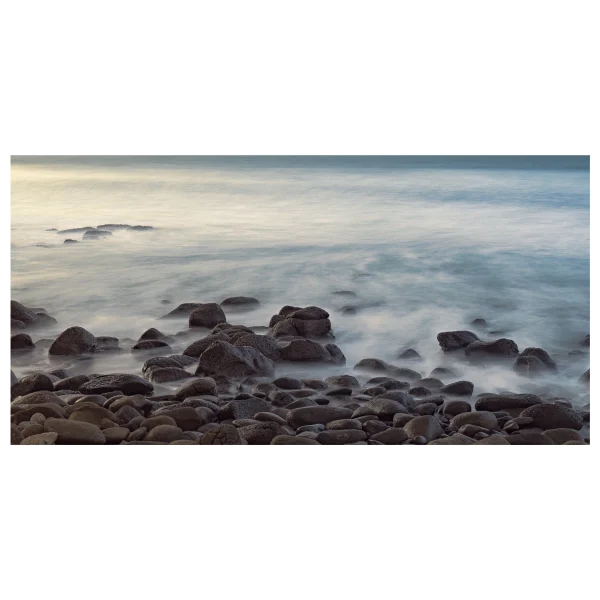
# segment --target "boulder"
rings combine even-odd
[[[421,355],[415,350],[411,348],[399,352],[397,357],[398,359],[407,360],[421,360]]]
[[[11,336],[11,352],[20,353],[30,351],[34,349],[35,345],[29,335],[24,333],[19,333]]]
[[[162,316],[161,319],[174,318],[178,318],[189,317],[190,313],[197,307],[202,306],[198,303],[182,303],[174,309],[168,313]]]
[[[580,345],[583,347],[585,347],[589,348],[590,346],[590,334],[588,334],[580,341]]]
[[[202,377],[188,381],[176,390],[175,395],[175,400],[184,400],[189,397],[194,396],[210,395],[211,396],[218,396],[217,386],[215,380],[209,377]]]
[[[155,328],[149,328],[141,335],[138,341],[151,340],[158,340],[165,339],[166,335]]]
[[[561,445],[568,441],[578,441],[583,442],[583,438],[578,430],[567,428],[556,428],[554,429],[548,429],[544,431],[544,434],[552,440],[556,444]]]
[[[470,403],[466,401],[462,400],[449,400],[444,403],[442,411],[444,415],[452,417],[462,413],[471,412],[472,408]]]
[[[23,439],[20,443],[20,445],[52,445],[56,444],[58,437],[58,433],[54,432],[46,432],[42,433],[36,434]]]
[[[450,422],[451,427],[458,429],[467,424],[475,425],[489,430],[498,428],[498,421],[496,416],[491,412],[478,410],[473,412],[466,412],[454,416]]]
[[[580,383],[589,387],[590,385],[590,369],[587,370],[587,371],[583,373],[581,377],[579,379],[579,383]]]
[[[153,339],[149,339],[147,340],[143,340],[137,343],[131,347],[131,352],[141,352],[139,351],[159,353],[172,352],[172,348],[165,341]]]
[[[423,437],[426,442],[430,442],[444,433],[443,429],[440,422],[436,417],[428,415],[424,415],[415,417],[405,424],[403,428],[409,438],[413,440],[419,437]]]
[[[355,429],[350,429],[346,430],[328,430],[320,432],[316,436],[316,441],[321,444],[326,445],[334,445],[349,444],[365,440],[367,439],[367,435],[364,431]]]
[[[366,358],[359,361],[353,368],[356,370],[360,370],[378,372],[388,372],[390,365],[382,360],[373,358]]]
[[[53,342],[48,351],[50,355],[80,355],[94,352],[97,345],[97,340],[90,332],[81,327],[75,326],[67,329],[60,334],[57,339]]]
[[[89,377],[85,374],[81,374],[68,377],[64,378],[54,382],[53,387],[55,391],[68,390],[77,390],[85,382],[89,381]]]
[[[407,432],[401,428],[391,427],[370,436],[369,440],[374,440],[386,445],[399,445],[406,441],[409,437]]]
[[[250,376],[273,376],[275,365],[273,361],[254,348],[246,346],[236,346],[224,341],[217,341],[201,354],[196,372],[197,375],[222,375],[230,377],[239,378]]]
[[[282,360],[291,361],[316,362],[329,362],[332,357],[325,347],[315,341],[303,339],[295,339],[280,345],[280,351]]]
[[[282,435],[278,435],[271,440],[270,445],[319,445],[321,444],[314,439],[300,436]]]
[[[226,322],[226,317],[222,308],[217,303],[208,303],[204,304],[200,304],[189,313],[189,328],[200,327],[212,328],[218,324]]]
[[[54,384],[52,379],[47,375],[43,373],[37,373],[35,374],[27,375],[11,386],[11,397],[14,398],[38,391],[54,391]]]
[[[47,390],[40,390],[35,392],[31,392],[22,396],[16,397],[11,404],[11,409],[20,406],[46,404],[55,404],[61,406],[65,406],[66,402],[55,393]]]
[[[529,417],[533,419],[533,425],[544,430],[561,428],[580,430],[583,426],[583,418],[578,412],[562,404],[554,403],[541,403],[524,409],[520,414],[521,417]]]
[[[66,414],[64,408],[56,404],[50,403],[44,404],[37,404],[18,407],[18,411],[11,418],[11,422],[17,425],[25,421],[29,421],[33,416],[39,413],[48,418],[66,419]]]
[[[229,310],[251,310],[259,307],[260,303],[258,299],[252,297],[239,296],[227,298],[221,302],[221,306]]]
[[[147,441],[156,441],[168,443],[179,440],[186,439],[183,434],[183,430],[176,426],[164,424],[162,425],[158,425],[147,433],[144,439]]]
[[[11,320],[17,320],[22,322],[26,326],[35,322],[37,318],[35,312],[16,301],[12,300],[11,303]]]
[[[47,418],[44,423],[44,428],[45,432],[53,432],[57,434],[56,444],[104,444],[106,439],[100,428],[95,425],[85,422],[80,421],[51,418]]]
[[[505,338],[501,338],[491,342],[475,341],[469,344],[465,349],[465,355],[471,359],[475,360],[490,359],[499,359],[515,357],[519,353],[517,344],[512,340]]]
[[[268,445],[271,443],[272,439],[279,435],[285,435],[287,432],[283,426],[274,422],[260,422],[258,423],[244,426],[239,428],[238,430],[241,437],[246,440],[249,445]]]
[[[242,444],[242,439],[240,436],[238,429],[231,425],[223,424],[208,430],[199,441],[199,445],[238,445]]]
[[[131,374],[127,374],[117,373],[97,376],[92,378],[80,386],[79,391],[84,394],[103,394],[106,392],[120,391],[125,395],[143,394],[148,394],[152,393],[154,386],[149,382],[141,377]]]
[[[244,333],[234,341],[234,346],[245,346],[253,348],[257,350],[272,361],[277,362],[281,360],[281,353],[279,348],[273,338],[263,335]]]
[[[91,404],[79,405],[79,408],[76,404],[69,416],[69,420],[79,421],[95,425],[100,428],[102,421],[106,419],[112,422],[116,425],[117,420],[114,414],[109,410],[105,408]]]
[[[371,414],[376,416],[382,420],[392,420],[396,413],[402,413],[406,414],[408,410],[403,404],[396,400],[380,397],[376,397],[366,403],[355,410],[351,417],[354,418]]]
[[[106,444],[119,444],[123,441],[127,439],[130,434],[130,430],[125,427],[116,426],[114,427],[108,427],[102,430],[106,440]]]
[[[268,412],[271,408],[268,402],[260,398],[250,397],[249,398],[239,399],[233,399],[221,408],[219,416],[221,420],[232,419],[232,420],[253,418],[256,413],[263,412]]]
[[[465,348],[470,344],[479,340],[479,339],[473,332],[462,330],[460,331],[454,331],[440,332],[437,336],[438,343],[443,351],[446,352],[454,351],[463,348]]]
[[[495,394],[488,393],[479,396],[475,403],[475,411],[486,411],[495,412],[510,409],[526,408],[543,402],[539,396],[532,394],[517,394],[513,393]]]
[[[223,341],[229,341],[229,336],[225,333],[219,330],[218,332],[210,334],[190,344],[183,352],[183,354],[192,357],[197,358],[216,341],[222,340]]]
[[[544,433],[524,430],[517,433],[512,434],[505,437],[509,444],[514,445],[552,445],[555,443]]]
[[[176,425],[184,431],[196,431],[198,428],[211,422],[213,417],[211,418],[208,412],[201,411],[200,409],[195,409],[190,406],[180,406],[178,407],[166,408],[160,411],[160,416],[166,416],[170,417],[175,421]]]
[[[193,375],[181,368],[175,367],[169,367],[167,368],[151,368],[146,373],[146,377],[150,382],[159,384],[172,382],[193,377]]]
[[[446,394],[456,396],[472,396],[474,388],[473,382],[465,381],[458,381],[442,387],[439,391],[443,394]]]
[[[528,347],[520,353],[519,357],[534,357],[541,361],[548,371],[557,372],[557,367],[555,362],[551,358],[547,352],[541,348],[533,347]]]
[[[331,421],[350,418],[352,417],[352,410],[342,407],[318,406],[303,407],[290,410],[287,414],[287,422],[295,429],[305,425],[313,425],[320,424],[325,425]]]

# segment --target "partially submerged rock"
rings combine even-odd
[[[254,348],[246,346],[238,347],[224,341],[217,341],[201,354],[196,372],[197,375],[223,375],[236,378],[241,378],[249,376],[273,376],[275,363]]]
[[[459,331],[454,331],[440,332],[437,336],[438,343],[444,352],[448,352],[465,348],[472,343],[480,339],[472,332],[464,330]]]
[[[97,342],[95,336],[88,331],[81,327],[75,326],[67,329],[60,334],[50,347],[48,351],[50,355],[79,355],[88,353],[92,353],[96,350]]]
[[[189,327],[201,327],[212,328],[218,324],[226,322],[226,317],[222,308],[217,303],[208,303],[204,304],[200,304],[191,311],[189,315]]]

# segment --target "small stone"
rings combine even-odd
[[[20,443],[22,445],[54,445],[57,441],[58,437],[58,433],[54,432],[44,432],[24,438]]]

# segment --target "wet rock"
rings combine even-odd
[[[79,421],[89,423],[95,425],[100,428],[103,420],[108,420],[112,422],[116,425],[117,424],[117,420],[114,414],[108,409],[92,404],[83,404],[79,406],[75,405],[74,409],[69,416],[69,420]]]
[[[11,319],[11,330],[21,330],[25,329],[25,325],[22,321],[18,320]]]
[[[431,371],[430,376],[431,378],[454,377],[456,376],[456,373],[450,369],[443,367],[436,367]]]
[[[36,328],[47,327],[56,324],[57,320],[49,315],[43,312],[38,312],[40,313],[36,313],[36,319],[32,324],[31,322],[31,327]]]
[[[167,336],[156,328],[149,328],[140,336],[139,341],[150,340],[161,340]]]
[[[259,300],[252,297],[239,296],[227,298],[221,302],[221,306],[229,310],[250,310],[258,308],[260,304]]]
[[[54,403],[46,403],[44,404],[25,405],[22,407],[18,407],[18,411],[11,418],[11,422],[17,425],[24,421],[28,421],[35,415],[39,413],[43,415],[47,418],[51,418],[66,419],[66,414],[64,408]]]
[[[300,436],[282,435],[278,435],[271,440],[271,445],[321,445],[316,440],[309,438]]]
[[[316,441],[324,445],[335,445],[348,444],[365,440],[367,439],[367,435],[364,431],[355,429],[349,429],[347,430],[329,430],[323,431],[317,434]]]
[[[544,434],[552,440],[555,444],[559,444],[561,445],[568,441],[572,441],[574,440],[583,442],[583,438],[578,431],[574,429],[564,428],[557,428],[544,431]]]
[[[553,445],[554,443],[548,436],[543,433],[525,430],[506,436],[506,439],[510,445]]]
[[[471,412],[472,408],[469,402],[461,400],[450,400],[446,402],[445,401],[442,411],[444,415],[452,417],[464,413]]]
[[[254,415],[254,419],[258,421],[265,422],[273,422],[283,426],[287,426],[286,420],[282,417],[272,412],[259,412]]]
[[[46,390],[41,390],[33,392],[14,398],[16,399],[11,402],[11,409],[14,409],[19,406],[47,404],[55,404],[60,406],[64,406],[66,405],[65,401],[58,396],[53,392]]]
[[[144,439],[147,441],[156,441],[169,443],[178,440],[185,439],[183,435],[183,430],[177,426],[162,424],[164,425],[158,425],[147,433]]]
[[[28,334],[22,333],[11,336],[11,353],[20,353],[24,352],[31,351],[35,348],[35,344],[33,342],[31,337]]]
[[[281,377],[273,380],[272,384],[278,388],[290,390],[295,390],[299,389],[303,387],[303,385],[301,381],[297,379],[289,377]]]
[[[16,301],[12,300],[11,303],[11,320],[15,320],[20,321],[27,326],[35,322],[38,316],[30,309],[26,307],[22,304]]]
[[[443,351],[448,352],[460,349],[465,348],[470,344],[479,340],[479,339],[473,332],[461,330],[462,331],[456,331],[440,332],[437,336],[438,343]]]
[[[327,384],[323,381],[318,379],[303,379],[302,381],[305,386],[314,390],[318,390],[325,389],[327,388]]]
[[[81,375],[76,375],[62,379],[60,379],[53,384],[53,388],[55,391],[68,390],[78,390],[81,385],[89,381],[89,377],[84,374],[79,374]]]
[[[287,413],[287,422],[295,429],[305,425],[311,425],[320,424],[325,425],[330,422],[341,419],[347,419],[352,417],[352,410],[342,407],[318,406],[311,406],[294,409]]]
[[[64,240],[63,244],[76,244],[80,242],[77,240],[71,239],[69,238]]]
[[[273,375],[275,366],[274,362],[266,357],[260,352],[254,348],[246,346],[236,346],[224,341],[217,341],[201,354],[196,372],[197,375],[224,375],[229,377],[242,378],[249,376],[265,376],[269,377]]]
[[[127,428],[118,426],[107,428],[102,430],[106,440],[106,444],[118,444],[123,441],[127,439],[130,434],[130,430]]]
[[[333,375],[325,380],[328,385],[344,387],[360,387],[357,379],[351,375]]]
[[[208,303],[204,304],[200,304],[190,312],[189,317],[189,328],[200,327],[212,328],[221,323],[226,323],[226,317],[222,308],[217,303]]]
[[[95,229],[93,230],[89,230],[84,233],[83,238],[84,240],[89,239],[97,239],[112,236],[112,232],[105,230],[101,230]]]
[[[404,429],[393,427],[377,433],[376,433],[369,438],[371,440],[377,441],[383,444],[388,445],[399,445],[403,443],[410,438],[409,437],[407,432]]]
[[[23,422],[18,426],[21,431],[22,438],[25,439],[32,436],[44,433],[43,423],[41,424],[30,424],[25,426],[27,422]]]
[[[200,445],[238,445],[242,444],[242,439],[237,428],[231,425],[224,424],[226,425],[221,425],[206,432],[201,440],[199,440]]]
[[[261,422],[245,426],[238,429],[241,438],[245,439],[250,445],[269,445],[274,437],[281,435],[286,435],[287,433],[286,429],[280,424],[273,422]]]
[[[413,386],[422,386],[433,392],[440,392],[444,385],[442,381],[436,378],[431,377],[427,377],[413,382]]]
[[[418,415],[431,415],[435,414],[437,407],[435,403],[424,402],[416,405],[413,412]]]
[[[518,356],[513,366],[513,370],[519,375],[532,377],[540,375],[547,372],[548,369],[541,360],[534,356]]]
[[[244,399],[234,399],[221,408],[219,416],[221,420],[232,419],[244,419],[253,418],[256,413],[263,412],[268,412],[271,408],[265,400],[258,398],[251,397]]]
[[[85,394],[103,394],[106,392],[120,391],[127,396],[137,394],[148,394],[152,393],[154,386],[146,380],[136,375],[118,373],[98,376],[91,379],[80,386],[79,391]]]
[[[405,350],[400,352],[398,355],[398,359],[409,360],[419,360],[422,358],[420,354],[415,350],[411,348]]]
[[[146,372],[146,377],[150,382],[160,384],[173,382],[191,378],[194,376],[181,368],[173,367],[167,368],[152,368]]]
[[[106,440],[104,435],[98,426],[85,422],[52,418],[47,418],[44,424],[44,431],[51,433],[57,433],[56,444],[104,444]]]
[[[272,338],[265,335],[249,334],[246,333],[237,338],[234,343],[235,346],[246,346],[251,347],[257,350],[272,361],[277,362],[281,360],[281,353],[277,344]]]
[[[438,419],[429,415],[424,415],[422,416],[417,416],[404,425],[403,430],[405,431],[409,438],[414,440],[419,437],[423,437],[426,442],[430,442],[444,433],[442,426]]]
[[[421,379],[422,375],[418,372],[410,369],[398,367],[389,364],[388,368],[388,372],[395,377],[404,380],[413,382]]]
[[[544,430],[550,429],[565,428],[579,430],[583,427],[583,420],[580,414],[576,411],[562,404],[546,403],[531,406],[523,410],[520,414],[521,417],[529,417],[533,419],[533,425]]]
[[[387,391],[383,394],[379,395],[375,400],[383,399],[387,399],[396,401],[400,403],[405,406],[408,410],[412,410],[415,406],[415,402],[411,395],[399,390],[390,390],[392,391]],[[429,402],[433,400],[429,397],[427,400]]]
[[[510,445],[510,442],[508,442],[506,436],[497,434],[494,434],[487,437],[480,439],[475,442],[476,445]]]
[[[189,317],[192,311],[202,305],[199,303],[182,303],[174,309],[168,313],[162,316],[161,319],[174,318],[178,318]]]
[[[488,411],[493,412],[510,409],[526,408],[543,402],[539,396],[531,394],[522,394],[506,393],[504,394],[484,394],[479,396],[475,403],[475,409],[478,411]]]
[[[352,418],[358,417],[371,414],[378,416],[381,420],[392,420],[396,413],[407,413],[408,411],[404,405],[397,401],[392,399],[377,397],[369,401],[354,411]]]
[[[590,334],[589,334],[583,338],[580,342],[580,345],[583,347],[590,347]]]
[[[328,350],[322,345],[315,341],[304,339],[296,339],[282,344],[280,347],[281,356],[282,360],[291,361],[316,362],[330,362],[331,356]]]
[[[456,434],[446,437],[442,438],[438,438],[428,442],[428,445],[471,445],[475,443],[473,439],[469,438],[469,437],[459,433],[454,433]]]
[[[347,316],[356,315],[358,310],[354,307],[350,306],[346,306],[341,309],[341,314]]]
[[[11,397],[15,398],[19,396],[23,396],[38,391],[54,391],[54,384],[52,380],[48,375],[41,373],[36,373],[23,377],[16,383],[11,386]]]
[[[454,416],[450,422],[450,426],[456,429],[460,429],[464,425],[471,424],[490,430],[498,428],[498,421],[496,416],[492,412],[486,411],[480,411],[479,410],[472,412],[467,412]]]
[[[356,370],[360,370],[376,372],[381,372],[388,373],[390,365],[384,361],[379,359],[371,358],[366,358],[359,361],[353,368]]]
[[[90,332],[81,327],[75,326],[67,329],[60,334],[57,339],[53,342],[48,351],[50,355],[80,355],[94,352],[97,345],[97,340]]]
[[[24,438],[20,443],[22,445],[53,445],[57,443],[58,433],[54,432],[44,432]]]
[[[355,419],[339,419],[326,424],[326,429],[333,430],[340,430],[355,429],[362,430],[362,423]]]
[[[589,387],[590,385],[590,369],[587,370],[587,371],[583,373],[581,377],[579,379],[579,383],[580,383]]]
[[[218,396],[217,388],[215,380],[209,377],[204,377],[202,378],[196,378],[183,384],[175,393],[175,399],[180,400],[184,400],[189,397],[194,396],[210,395],[211,396]]]
[[[172,348],[165,342],[161,340],[144,340],[137,343],[131,347],[131,352],[140,352],[140,351],[157,353],[172,352]]]
[[[465,349],[465,355],[473,360],[494,359],[510,358],[519,355],[518,347],[514,341],[506,338],[501,338],[491,342],[475,341],[468,345]]]
[[[184,431],[196,431],[200,427],[208,423],[212,422],[214,415],[209,409],[195,409],[189,406],[178,406],[180,407],[166,408],[160,411],[160,416],[166,416],[172,418],[178,427]]]
[[[519,357],[534,357],[538,359],[545,365],[548,370],[555,372],[557,371],[556,363],[552,359],[546,351],[541,348],[533,347],[528,347],[520,353]]]
[[[452,383],[445,386],[440,389],[440,393],[456,396],[472,396],[474,388],[473,382],[465,381],[459,381]]]
[[[87,231],[93,230],[96,228],[89,226],[85,226],[87,227],[74,228],[66,229],[57,231],[57,234],[67,234],[80,233],[84,233]]]

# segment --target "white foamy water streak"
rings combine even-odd
[[[228,320],[249,325],[264,325],[285,304],[322,306],[330,311],[336,339],[348,359],[348,366],[327,371],[348,372],[357,360],[371,356],[394,362],[399,349],[413,347],[424,357],[423,363],[405,364],[425,374],[451,360],[440,352],[435,336],[439,331],[466,328],[473,318],[484,317],[492,330],[501,330],[521,347],[543,346],[559,363],[560,375],[530,382],[514,374],[509,367],[479,368],[460,363],[454,367],[480,391],[544,391],[578,399],[583,392],[576,380],[589,366],[589,357],[568,355],[589,330],[589,171],[438,168],[378,168],[357,165],[271,166],[267,159],[247,165],[225,160],[97,159],[93,160],[15,161],[12,170],[12,297],[30,306],[41,306],[58,319],[58,326],[33,334],[34,340],[55,335],[68,326],[81,325],[96,334],[135,339],[152,325],[171,335],[187,327],[185,320],[156,321],[158,317],[181,302],[218,302],[231,295],[254,295],[262,301],[261,309]],[[81,239],[81,234],[58,235],[47,230],[123,222],[157,227],[148,232],[114,231],[112,238],[63,246],[64,238]],[[141,361],[125,353],[93,359],[80,369],[129,371],[139,369]],[[350,316],[340,315],[340,307],[358,302],[379,303]],[[331,292],[345,289],[357,292],[358,300],[336,298]],[[33,367],[19,359],[14,359],[17,375]],[[43,369],[48,358],[41,351],[34,356]],[[290,367],[289,371],[316,373],[314,368]],[[162,298],[172,300],[170,307],[159,304]],[[176,352],[191,340],[181,340]]]

